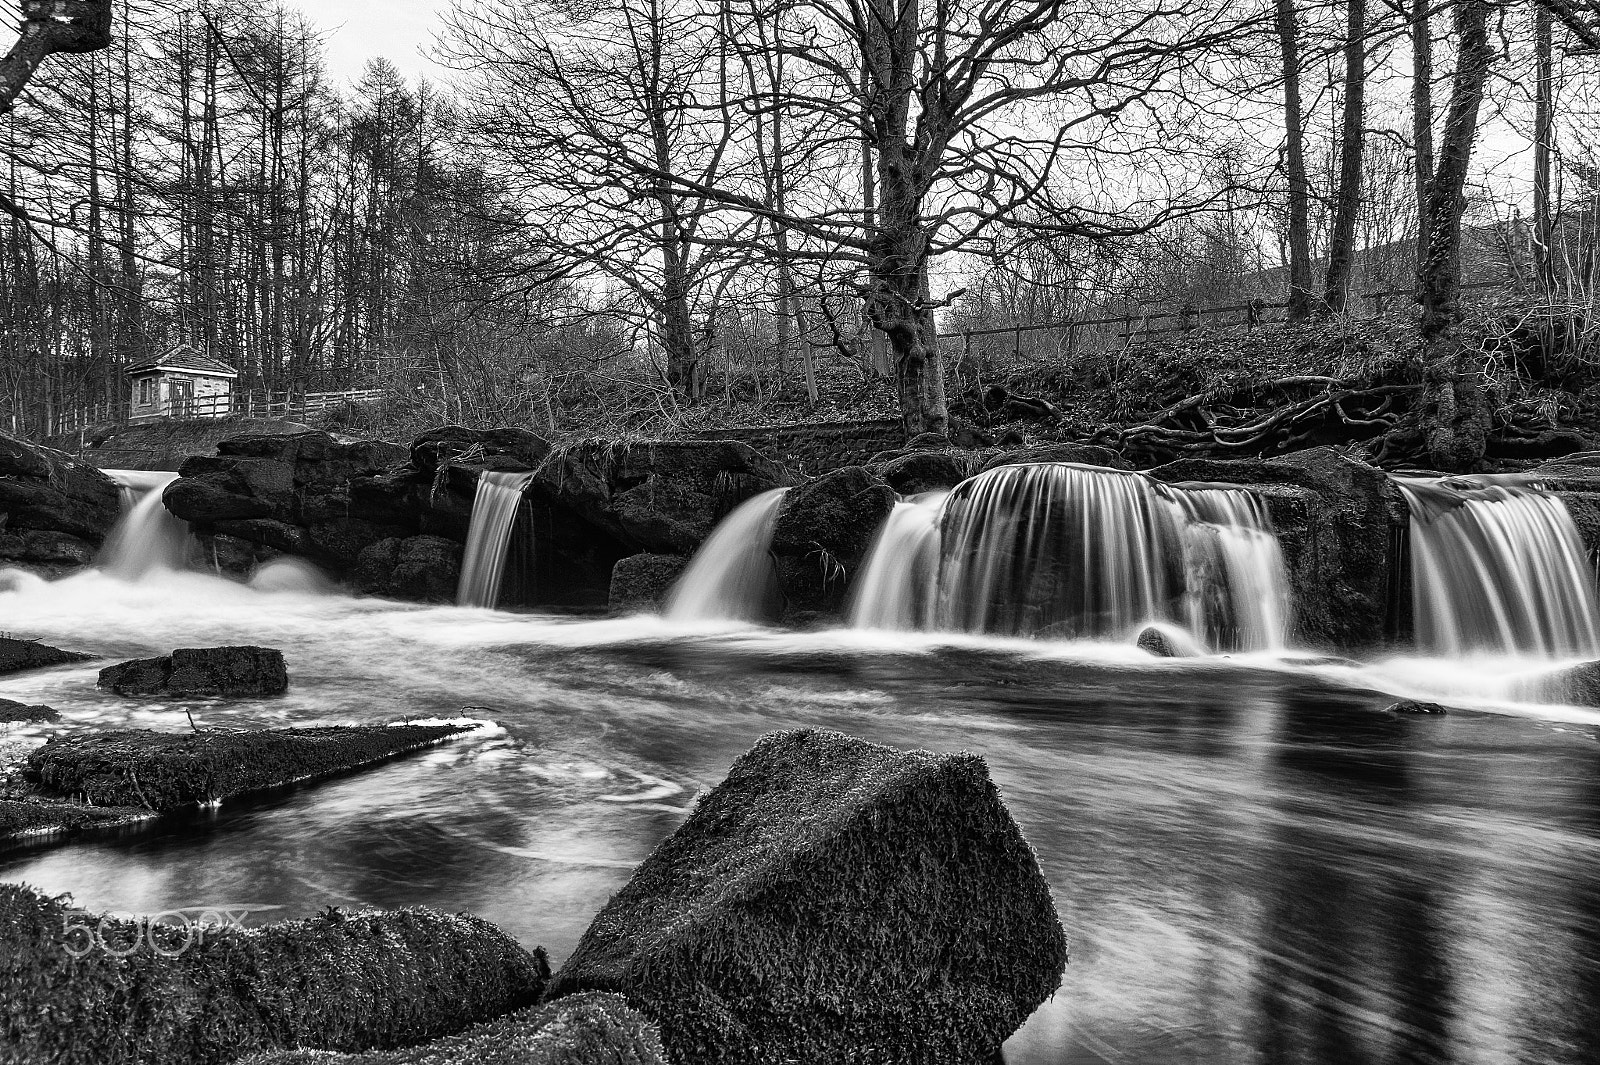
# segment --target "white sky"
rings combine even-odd
[[[337,84],[357,81],[367,60],[381,56],[392,61],[409,80],[425,74],[431,80],[442,80],[442,72],[422,55],[433,41],[441,25],[441,15],[450,9],[454,0],[290,0],[326,33],[326,50],[330,76]]]

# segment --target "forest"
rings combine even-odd
[[[458,0],[429,54],[444,78],[413,80],[376,55],[352,86],[330,76],[319,29],[296,7],[225,1],[27,0],[0,76],[0,425],[44,437],[86,408],[118,408],[129,396],[126,368],[181,343],[239,369],[239,392],[385,391],[382,419],[528,425],[559,434],[657,433],[721,424],[894,417],[909,435],[950,432],[952,420],[1045,424],[1061,435],[1184,451],[1320,443],[1306,419],[1357,435],[1406,430],[1405,455],[1440,469],[1469,469],[1496,433],[1532,437],[1587,416],[1579,379],[1594,360],[1600,177],[1594,109],[1600,12],[1568,0],[1113,2],[1102,0],[594,0]]]

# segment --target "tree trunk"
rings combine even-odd
[[[1552,250],[1554,221],[1551,204],[1551,159],[1554,139],[1553,100],[1552,16],[1544,7],[1535,7],[1536,71],[1533,196],[1534,228],[1533,264],[1540,298],[1546,301],[1553,300],[1555,289],[1554,259]]]
[[[1416,269],[1419,297],[1421,303],[1420,288],[1428,260],[1430,240],[1429,204],[1431,183],[1434,169],[1432,99],[1432,67],[1431,0],[1412,0],[1412,50],[1413,54],[1412,109],[1417,226]]]
[[[1420,285],[1423,314],[1420,328],[1425,362],[1422,408],[1429,459],[1439,470],[1471,470],[1483,457],[1490,418],[1482,381],[1481,353],[1469,349],[1460,338],[1461,226],[1466,204],[1464,188],[1486,83],[1494,55],[1486,29],[1491,6],[1486,0],[1460,0],[1453,15],[1459,43],[1457,67],[1428,202],[1430,234],[1429,250]]]
[[[0,58],[0,115],[8,112],[40,64],[51,54],[81,54],[105,48],[111,44],[112,0],[22,0],[22,22],[18,38],[6,55]]]
[[[690,400],[699,396],[699,370],[690,309],[687,249],[664,233],[662,250],[664,263],[661,294],[660,340],[667,362],[667,382]]]
[[[1344,47],[1346,66],[1340,137],[1340,168],[1323,301],[1325,312],[1340,315],[1346,308],[1356,229],[1363,197],[1362,181],[1366,42],[1366,0],[1347,0],[1347,35]]]
[[[1312,302],[1309,227],[1309,209],[1310,189],[1306,171],[1304,151],[1304,121],[1301,104],[1299,43],[1297,17],[1294,0],[1276,0],[1276,27],[1280,42],[1284,89],[1286,143],[1286,170],[1288,185],[1288,213],[1289,287],[1286,318],[1289,323],[1302,322],[1309,317]]]

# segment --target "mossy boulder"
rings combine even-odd
[[[980,472],[1011,465],[1064,462],[1122,470],[1132,470],[1132,465],[1117,452],[1105,446],[1079,443],[1056,443],[1009,451],[992,457],[982,465]]]
[[[189,923],[175,915],[152,921],[133,921],[74,910],[66,898],[50,898],[22,885],[0,884],[0,940],[7,948],[0,969],[0,1055],[9,1060],[72,1065],[222,1065],[259,1051],[300,1047],[341,1051],[411,1047],[536,1003],[549,973],[542,950],[530,954],[498,929],[479,918],[420,909],[346,914],[338,911],[254,929]]]
[[[477,727],[472,725],[328,726],[221,733],[164,733],[147,730],[119,730],[58,736],[29,755],[23,776],[46,793],[61,797],[80,797],[89,804],[103,806],[135,806],[160,811],[170,811],[341,772],[437,743]]]
[[[896,751],[830,731],[799,730],[770,734],[734,763],[724,781],[700,800],[686,822],[648,857],[595,919],[552,985],[552,998],[596,990],[620,993],[660,1025],[672,1060],[699,1065],[890,1062],[906,1065],[990,1065],[1003,1042],[1058,985],[1066,960],[1064,935],[1038,863],[978,756]]]
[[[239,1065],[668,1065],[657,1028],[617,995],[589,993],[571,996],[549,1005],[527,1009],[419,1047],[348,1055],[309,1051],[270,1053],[248,1058]]]
[[[63,650],[35,641],[0,635],[0,675],[89,660],[94,656]]]
[[[655,611],[661,607],[672,587],[687,567],[689,560],[686,556],[643,553],[620,559],[613,568],[610,588],[609,605],[612,614],[624,614]]]
[[[281,651],[253,646],[224,646],[220,647],[176,649],[171,655],[128,661],[104,668],[99,672],[98,687],[126,696],[195,697],[255,697],[281,694],[289,687],[286,664]]]
[[[51,577],[83,566],[91,560],[120,515],[120,492],[116,485],[99,470],[60,451],[41,447],[0,431],[0,566],[16,565]]]
[[[834,615],[842,610],[848,588],[880,529],[894,509],[896,493],[881,477],[864,467],[843,467],[790,490],[781,504],[774,528],[772,551],[778,559],[783,590],[791,612],[821,612]]]
[[[877,467],[877,473],[896,492],[902,495],[913,495],[932,491],[952,488],[972,475],[981,463],[981,456],[972,452],[952,450],[938,451],[914,451],[891,459]]]
[[[407,538],[390,538],[361,549],[352,581],[356,589],[366,594],[412,601],[442,603],[455,601],[465,548],[460,544],[438,536],[421,535]]]
[[[60,721],[60,713],[53,708],[46,705],[31,705],[0,697],[0,724],[15,723],[56,722]]]

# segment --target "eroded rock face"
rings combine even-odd
[[[657,611],[662,607],[672,587],[687,567],[689,560],[686,556],[642,553],[619,560],[613,569],[610,588],[609,605],[612,614],[624,614]]]
[[[844,467],[792,489],[785,497],[776,520],[772,549],[779,562],[779,571],[790,620],[810,619],[811,615],[835,615],[843,609],[848,590],[879,530],[894,508],[896,497],[889,485],[866,467]]]
[[[352,579],[355,589],[366,594],[411,601],[445,603],[454,601],[459,583],[463,553],[462,544],[438,536],[421,535],[407,538],[389,538],[367,547],[360,552]]]
[[[1334,448],[1315,448],[1270,459],[1182,459],[1150,471],[1149,476],[1168,483],[1210,483],[1248,488],[1264,500],[1283,548],[1295,606],[1291,643],[1300,646],[1350,650],[1381,644],[1386,638],[1395,597],[1395,558],[1408,514],[1404,501],[1385,473]]]
[[[107,667],[100,672],[98,686],[121,695],[186,697],[243,697],[277,695],[287,690],[288,678],[283,654],[278,650],[249,646],[227,646],[214,648],[178,649],[172,655],[130,661]]]
[[[1067,958],[1064,937],[1043,874],[978,756],[897,751],[832,732],[805,730],[771,734],[735,762],[722,784],[701,799],[686,822],[648,857],[592,923],[551,987],[552,999],[587,991],[618,992],[660,1025],[671,1061],[761,1065],[890,1061],[908,1065],[992,1062],[1001,1044],[1057,986]]]
[[[19,565],[51,576],[88,565],[120,515],[120,494],[116,485],[97,468],[77,462],[62,452],[34,445],[0,432],[0,565]]]

